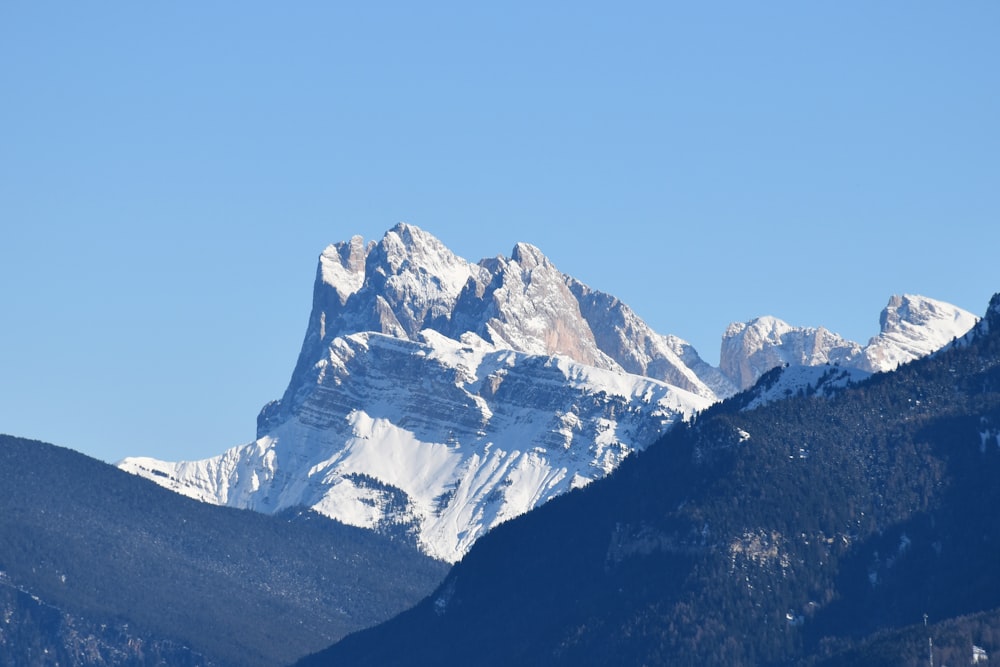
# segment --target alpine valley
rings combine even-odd
[[[729,326],[723,337],[720,366],[709,365],[685,340],[655,332],[624,303],[560,272],[536,247],[521,243],[509,254],[472,263],[455,255],[431,234],[411,225],[399,224],[374,243],[358,237],[329,246],[320,256],[311,312],[301,353],[284,396],[260,411],[256,440],[201,461],[169,462],[140,457],[123,459],[118,466],[199,501],[273,514],[302,507],[355,526],[414,541],[424,554],[453,563],[493,527],[613,472],[631,452],[644,449],[672,428],[720,400],[752,387],[768,370],[781,366],[819,370],[786,374],[779,391],[766,400],[856,381],[932,352],[970,330],[978,318],[952,305],[917,296],[893,296],[881,316],[881,332],[866,345],[846,340],[825,329],[793,327],[771,316]]]

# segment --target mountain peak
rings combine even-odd
[[[892,295],[880,316],[881,333],[871,339],[865,350],[865,361],[862,366],[871,371],[891,370],[903,363],[910,361],[942,347],[951,340],[962,336],[974,326],[979,318],[971,313],[948,303],[917,295]]]
[[[901,364],[933,352],[970,330],[978,320],[975,315],[945,302],[914,294],[892,295],[880,317],[881,332],[865,346],[846,339],[824,328],[797,327],[771,316],[759,317],[744,323],[731,323],[723,337],[720,370],[740,388],[748,388],[767,370],[784,364],[811,366],[825,364],[836,364],[870,373],[891,370]]]
[[[403,246],[410,249],[437,250],[444,247],[443,243],[435,236],[419,227],[405,222],[400,222],[385,233],[383,237],[383,242],[397,241]]]
[[[435,236],[402,222],[373,243],[358,237],[328,247],[322,254],[310,322],[296,368],[283,397],[260,411],[257,440],[203,461],[172,463],[134,459],[123,461],[121,466],[198,499],[268,512],[301,505],[353,525],[400,534],[409,532],[425,552],[451,561],[460,558],[475,539],[496,524],[612,471],[629,452],[647,445],[672,424],[709,405],[717,397],[699,375],[705,365],[684,342],[656,334],[618,299],[593,291],[558,270],[537,247],[517,243],[510,256],[473,264],[453,254]]]
[[[430,236],[430,234],[417,226],[404,221],[400,221],[386,232],[388,233],[393,233],[401,236],[412,235],[425,235]]]
[[[531,244],[520,242],[514,246],[511,255],[511,259],[519,264],[523,270],[530,270],[538,266],[552,265],[551,263],[541,250]]]
[[[782,334],[794,328],[786,322],[773,316],[768,315],[754,318],[746,322],[732,322],[727,328],[723,337],[724,341],[742,334],[755,336],[762,339],[778,341]]]
[[[457,265],[468,265],[468,263],[455,255],[436,237],[416,226],[405,223],[400,223],[385,233],[376,246],[380,252],[378,257],[386,262],[389,273],[416,272],[422,271],[432,274],[449,273]]]
[[[436,237],[414,225],[399,223],[384,234],[381,240],[366,244],[357,236],[347,243],[334,244],[326,249],[320,259],[321,284],[317,284],[317,293],[329,285],[336,293],[337,299],[314,297],[314,311],[311,327],[318,330],[318,340],[329,341],[338,336],[371,330],[410,339],[438,318],[446,318],[466,283],[481,272],[481,268],[455,255]],[[322,349],[314,346],[310,348],[311,364],[323,355]]]
[[[720,369],[740,389],[750,388],[767,370],[787,364],[794,366],[814,366],[829,363],[849,362],[861,352],[861,346],[823,328],[795,327],[773,316],[765,316],[753,319],[746,323],[733,323],[728,328],[722,342]]]
[[[342,306],[350,296],[363,286],[365,275],[365,262],[368,254],[373,244],[366,245],[363,238],[359,235],[355,235],[347,242],[339,242],[328,246],[320,255],[319,277],[323,283],[333,288]]]
[[[964,311],[946,303],[918,295],[905,294],[901,295],[892,295],[880,316],[880,326],[883,333],[898,331],[904,328],[906,323],[917,325],[926,324],[936,319],[953,319],[960,316]]]

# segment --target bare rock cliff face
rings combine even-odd
[[[727,330],[723,338],[720,365],[721,370],[741,390],[752,386],[762,374],[771,369],[781,365],[804,366],[814,366],[828,364],[851,364],[862,352],[861,346],[823,328],[810,328],[794,327],[779,319],[772,317],[761,317],[746,323],[733,323]]]
[[[953,340],[962,336],[973,327],[979,318],[971,313],[947,303],[915,295],[892,296],[880,318],[881,333],[871,339],[865,349],[863,359],[859,361],[858,367],[871,372],[892,370],[899,365],[920,357],[939,349]]]
[[[510,258],[499,257],[480,262],[481,274],[467,282],[448,322],[441,330],[454,338],[467,330],[475,333],[496,346],[533,354],[567,356],[583,364],[609,369],[618,367],[616,362],[597,347],[593,333],[581,314],[579,305],[565,283],[565,276],[534,246],[521,243],[514,247]]]
[[[881,332],[864,346],[845,339],[823,328],[794,327],[774,317],[761,317],[746,323],[731,324],[723,338],[720,369],[741,390],[752,386],[763,373],[778,366],[815,366],[829,364],[871,373],[887,371],[939,349],[969,331],[979,319],[974,314],[947,303],[915,295],[891,296],[880,317]]]

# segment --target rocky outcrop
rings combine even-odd
[[[880,317],[880,334],[870,340],[858,365],[861,369],[875,372],[893,370],[901,364],[926,355],[962,336],[974,326],[979,318],[971,313],[950,304],[920,296],[904,294],[892,297]]]
[[[720,369],[741,390],[751,387],[767,370],[783,365],[802,366],[814,366],[828,364],[849,364],[862,353],[861,346],[823,328],[794,327],[775,317],[760,317],[745,323],[732,323],[724,334],[720,358]]]

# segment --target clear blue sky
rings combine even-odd
[[[714,363],[726,324],[768,313],[804,327],[822,325],[862,343],[877,332],[879,312],[892,293],[921,293],[981,313],[1000,280],[1000,3],[994,2],[404,2],[32,2],[0,3],[0,432],[44,439],[111,461],[131,454],[173,459],[205,457],[253,439],[257,410],[284,391],[305,330],[317,255],[326,244],[358,234],[375,239],[400,220],[422,226],[469,260],[508,252],[517,240],[536,244],[565,272],[623,299],[659,331],[682,336]]]

